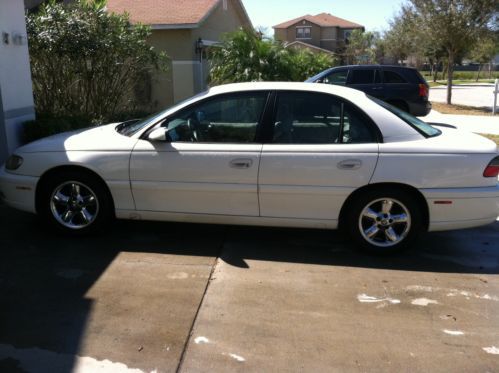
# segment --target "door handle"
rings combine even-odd
[[[356,170],[362,167],[362,161],[357,159],[349,159],[339,162],[337,165],[339,169],[350,170]]]
[[[231,168],[245,169],[249,168],[252,166],[253,162],[253,160],[248,158],[238,158],[240,159],[235,159],[231,160],[229,164]]]

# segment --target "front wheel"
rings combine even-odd
[[[103,182],[93,176],[71,171],[52,176],[42,187],[40,195],[41,201],[41,215],[45,217],[47,222],[56,228],[69,233],[82,234],[94,232],[103,228],[109,221],[112,217],[112,205],[111,198]]]
[[[422,218],[421,211],[413,196],[405,192],[394,189],[385,191],[377,190],[368,191],[355,200],[350,206],[347,215],[347,227],[349,234],[358,247],[371,253],[380,254],[392,253],[407,248],[414,240],[422,229]]]

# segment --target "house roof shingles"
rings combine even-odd
[[[332,15],[328,13],[321,13],[316,15],[307,15],[296,18],[282,23],[277,25],[273,26],[274,29],[284,29],[289,27],[303,20],[306,20],[315,24],[322,27],[330,27],[353,28],[363,28],[363,26],[359,24],[337,17]]]
[[[140,23],[150,25],[191,25],[200,23],[212,10],[221,0],[125,0],[108,0],[107,5],[108,11],[115,13],[122,13],[126,12],[130,14],[130,19],[132,23]]]

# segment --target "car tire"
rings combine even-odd
[[[107,187],[101,179],[88,173],[74,170],[60,173],[51,176],[41,187],[39,195],[39,213],[49,225],[63,232],[73,234],[82,235],[100,232],[114,217],[112,198]]]
[[[369,190],[357,196],[347,207],[345,228],[356,248],[368,253],[381,255],[399,252],[409,247],[421,232],[423,225],[423,219],[420,207],[412,194],[395,188],[389,189],[377,189]]]

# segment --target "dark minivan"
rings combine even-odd
[[[431,111],[431,104],[428,100],[429,92],[429,87],[426,81],[416,69],[412,68],[397,66],[373,65],[353,65],[330,68],[307,80],[306,82],[342,85],[357,89],[391,104],[415,116],[425,116]]]

